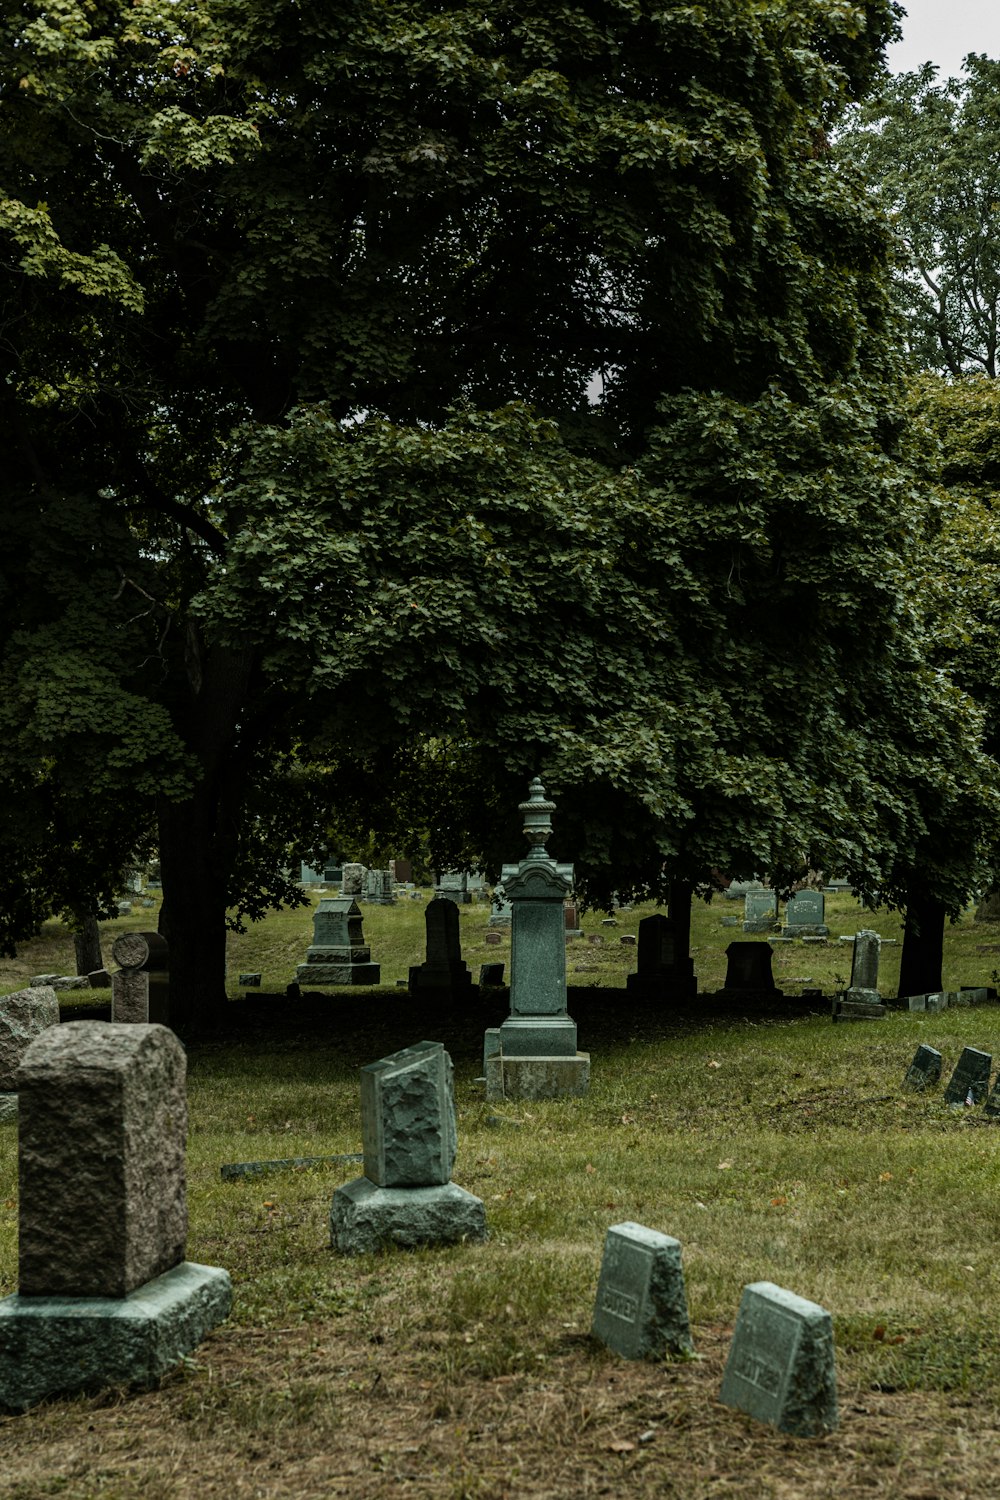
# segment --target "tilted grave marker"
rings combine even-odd
[[[342,1254],[364,1254],[388,1247],[485,1239],[487,1234],[483,1202],[449,1180],[457,1147],[451,1058],[439,1042],[422,1042],[361,1068],[362,1139],[365,1175],[334,1191],[330,1217],[331,1243]]]
[[[988,1095],[992,1062],[992,1055],[973,1048],[965,1047],[944,1092],[944,1101],[950,1104],[964,1105],[968,1103],[974,1105],[982,1104]]]
[[[232,1290],[226,1271],[184,1261],[187,1220],[185,1181],[186,1096],[184,1051],[174,1033],[159,1025],[71,1022],[45,1031],[27,1050],[17,1074],[20,1097],[19,1182],[19,1291],[0,1302],[0,1405],[21,1411],[49,1395],[117,1385],[149,1386],[228,1315]]]
[[[607,1230],[591,1332],[604,1343],[627,1359],[661,1358],[666,1354],[686,1354],[692,1350],[686,1294],[681,1263],[680,1241],[635,1223],[627,1222],[613,1226]]]
[[[818,1305],[766,1281],[744,1287],[719,1400],[794,1436],[817,1436],[835,1429],[838,1421],[832,1325],[831,1315]]]
[[[917,1090],[922,1090],[939,1081],[942,1069],[942,1056],[939,1051],[925,1044],[919,1045],[904,1079],[904,1086]]]

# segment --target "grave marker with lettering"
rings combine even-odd
[[[758,1282],[744,1288],[719,1400],[794,1436],[817,1436],[835,1429],[838,1421],[832,1325],[831,1315],[818,1305],[769,1282]]]
[[[626,1359],[661,1358],[667,1354],[687,1354],[692,1348],[679,1240],[630,1221],[613,1226],[607,1232],[592,1324],[593,1335]]]
[[[983,1103],[988,1095],[992,1065],[992,1055],[976,1049],[965,1047],[944,1092],[945,1103],[962,1105],[969,1104],[977,1105]]]
[[[904,1079],[904,1086],[921,1091],[940,1080],[942,1068],[942,1056],[939,1051],[925,1044],[920,1044],[916,1052]]]

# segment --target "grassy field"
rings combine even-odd
[[[993,1489],[1000,1400],[1000,1128],[900,1085],[919,1041],[941,1049],[947,1074],[965,1044],[1000,1052],[1000,1010],[994,1006],[833,1027],[827,1015],[632,1012],[614,992],[635,955],[614,941],[642,913],[621,913],[619,929],[600,929],[600,914],[583,921],[608,939],[598,951],[577,940],[569,959],[603,966],[579,977],[581,1043],[592,1052],[592,1088],[586,1100],[487,1106],[478,1081],[484,1011],[423,1016],[391,989],[334,998],[328,1007],[252,1006],[243,1030],[189,1051],[189,1258],[229,1269],[236,1293],[232,1318],[154,1392],[55,1401],[1,1422],[4,1451],[0,1495],[20,1500],[154,1500],[192,1496],[484,1500],[611,1495],[707,1500],[723,1496],[972,1499]],[[329,1250],[330,1194],[358,1168],[325,1168],[223,1182],[222,1163],[359,1151],[358,1066],[423,1035],[442,1040],[455,1058],[460,1141],[454,1180],[484,1199],[492,1238],[484,1245],[343,1260]],[[742,1285],[768,1278],[831,1309],[837,1346],[841,1428],[824,1440],[791,1440],[718,1404],[717,1393]],[[592,1343],[589,1328],[604,1232],[625,1219],[651,1225],[681,1239],[697,1358],[687,1362],[628,1364]],[[308,918],[299,912],[234,940],[233,966],[260,968],[273,988],[286,981],[308,938]],[[366,933],[392,979],[413,960],[423,907],[366,910]],[[0,1292],[16,1288],[16,1129],[0,1126]],[[947,984],[990,982],[989,930],[964,924],[950,932]],[[721,983],[730,902],[696,912],[696,965],[703,984]],[[832,989],[841,948],[779,951],[774,968],[797,956],[788,977]],[[833,931],[886,924],[838,896],[830,902]],[[485,908],[463,917],[466,955],[475,972],[479,955]]]

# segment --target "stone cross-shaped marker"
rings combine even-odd
[[[439,1042],[420,1042],[361,1069],[362,1134],[365,1175],[334,1191],[330,1218],[331,1244],[344,1254],[370,1253],[392,1245],[410,1246],[487,1238],[483,1202],[449,1180],[457,1149],[452,1060]]]
[[[627,1222],[613,1226],[607,1232],[591,1332],[609,1347],[627,1358],[661,1358],[666,1354],[688,1354],[692,1348],[679,1240],[634,1223]]]
[[[20,1115],[19,1292],[0,1302],[0,1405],[20,1411],[51,1394],[116,1385],[150,1385],[228,1314],[232,1291],[226,1271],[184,1261],[187,1221],[184,1166],[186,1127],[185,1055],[174,1033],[159,1025],[73,1022],[46,1030],[29,1048],[19,1069]]]
[[[832,1325],[830,1314],[818,1305],[768,1282],[759,1282],[744,1288],[719,1400],[795,1436],[816,1436],[836,1428],[838,1420]]]

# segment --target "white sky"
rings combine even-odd
[[[985,53],[993,59],[1000,59],[1000,0],[901,0],[907,12],[903,22],[903,40],[888,49],[887,62],[893,72],[911,71],[928,60],[938,64],[941,78],[960,75],[963,58],[970,52]]]

